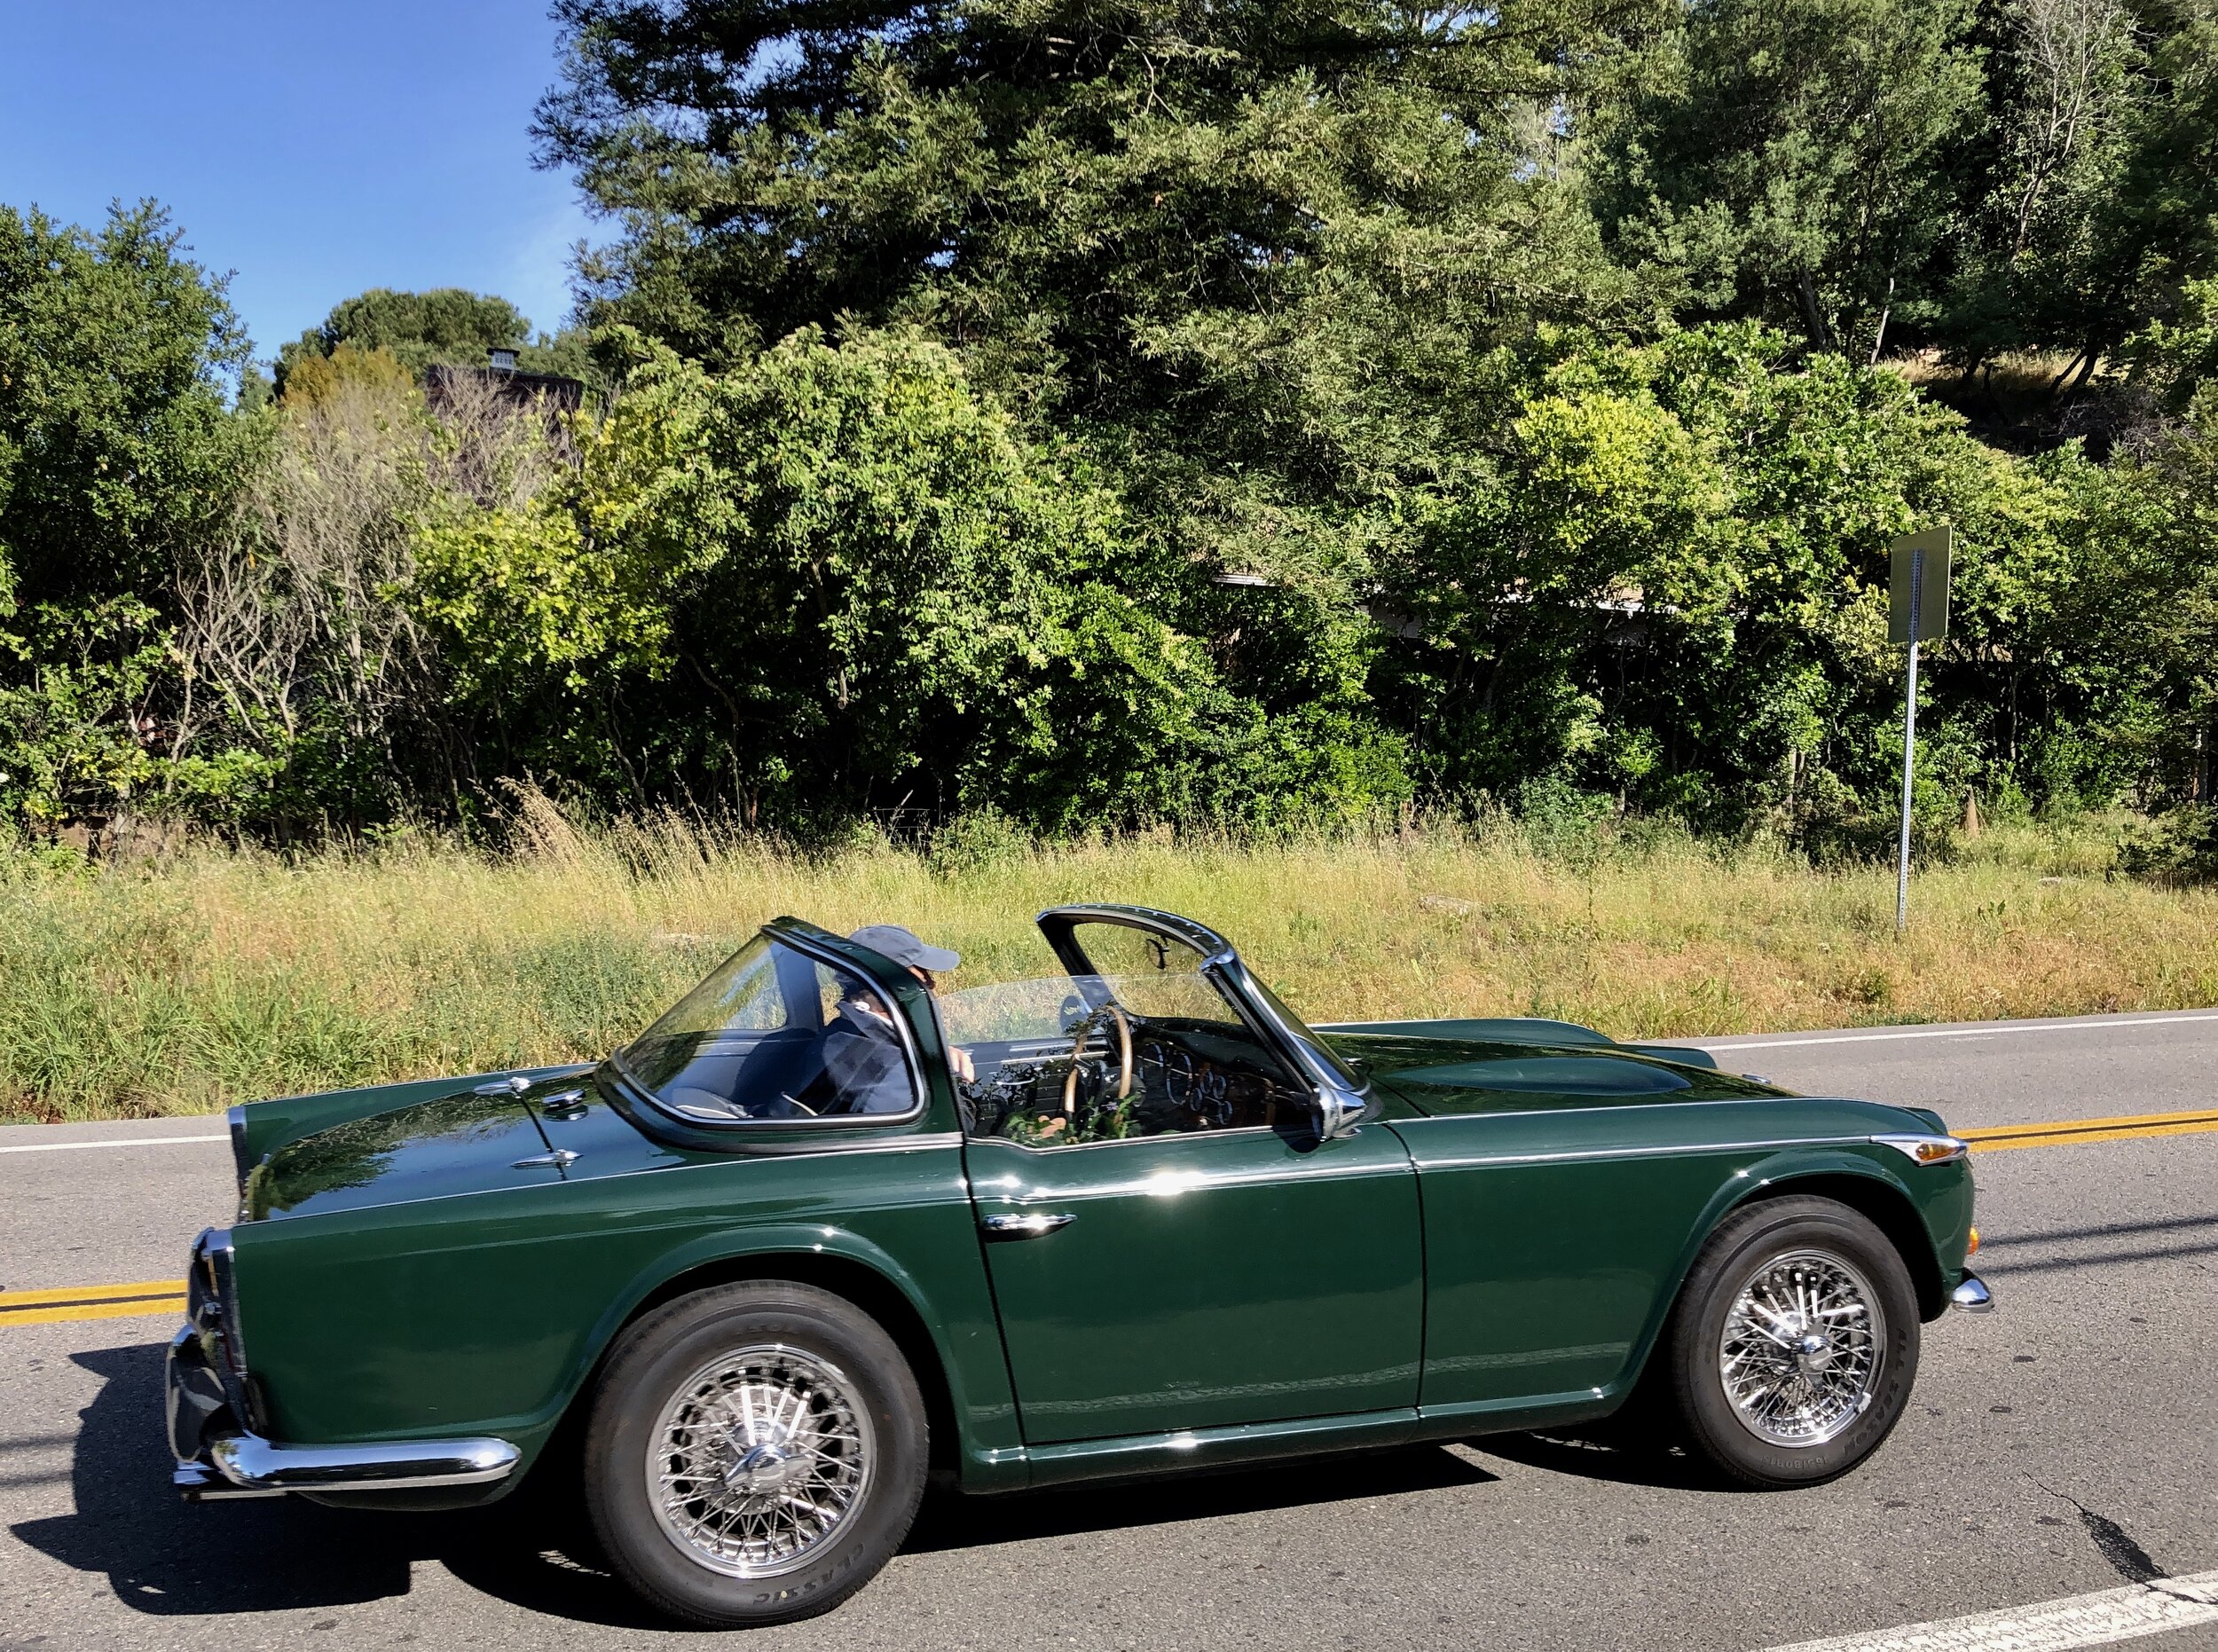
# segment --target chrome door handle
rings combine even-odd
[[[583,1155],[567,1149],[556,1149],[546,1153],[525,1158],[514,1162],[511,1168],[555,1168],[559,1170],[564,1170]]]
[[[988,1240],[1011,1241],[1041,1237],[1066,1226],[1076,1219],[1073,1214],[994,1214],[984,1218],[981,1224]]]

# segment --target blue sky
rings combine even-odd
[[[371,287],[461,286],[511,298],[538,326],[553,330],[567,314],[570,247],[595,232],[567,176],[532,169],[527,129],[535,100],[556,75],[554,33],[544,0],[377,0],[377,4],[253,0],[0,0],[0,204],[39,207],[67,222],[98,223],[112,199],[153,196],[169,207],[202,265],[234,274],[229,291],[263,358],[321,319],[334,302]]]

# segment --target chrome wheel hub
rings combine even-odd
[[[1718,1351],[1723,1388],[1741,1424],[1768,1444],[1794,1447],[1821,1445],[1842,1436],[1870,1405],[1876,1388],[1885,1323],[1876,1293],[1860,1272],[1838,1255],[1811,1250],[1786,1254],[1765,1263],[1746,1280],[1726,1318]]]
[[[795,1348],[770,1345],[734,1350],[704,1365],[680,1385],[656,1420],[645,1467],[649,1499],[665,1534],[689,1559],[730,1577],[761,1577],[790,1573],[812,1561],[845,1525],[869,1490],[874,1451],[869,1418],[846,1376],[828,1363]]]

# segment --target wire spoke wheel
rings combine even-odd
[[[830,1364],[791,1346],[775,1344],[736,1349],[704,1365],[676,1388],[651,1429],[645,1470],[649,1504],[666,1536],[689,1558],[720,1573],[740,1578],[775,1577],[806,1566],[838,1535],[869,1490],[875,1452],[870,1419],[848,1378]]]
[[[1766,1260],[1744,1281],[1726,1314],[1718,1348],[1719,1377],[1726,1395],[1741,1425],[1767,1444],[1789,1447],[1818,1447],[1837,1438],[1852,1428],[1871,1404],[1876,1393],[1886,1328],[1879,1295],[1860,1271],[1836,1253],[1801,1248]]]

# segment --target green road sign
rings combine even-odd
[[[1898,643],[1937,641],[1947,635],[1953,544],[1953,528],[1942,526],[1901,538],[1891,542],[1891,610],[1890,641]]]

